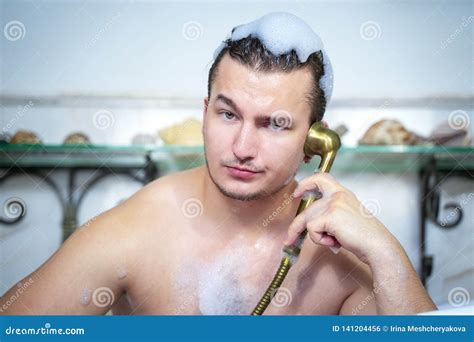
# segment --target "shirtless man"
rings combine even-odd
[[[285,243],[289,245],[306,226],[309,232],[297,263],[291,269],[266,314],[412,314],[436,309],[421,283],[400,243],[378,219],[365,213],[355,195],[327,174],[316,174],[297,183],[294,178],[300,163],[304,160],[303,145],[310,123],[321,120],[326,104],[319,82],[323,69],[320,55],[315,53],[303,64],[298,62],[294,53],[276,62],[257,38],[248,38],[238,41],[229,41],[217,57],[210,71],[208,97],[204,100],[203,125],[206,165],[160,178],[144,187],[125,202],[93,219],[81,227],[40,267],[20,282],[30,284],[19,296],[15,286],[0,299],[1,314],[106,314],[111,308],[115,314],[163,315],[186,314],[250,314],[272,279],[281,259],[281,251]],[[324,196],[295,219],[301,194],[309,189],[318,189]],[[290,124],[282,126],[273,116],[275,112],[289,114]],[[335,254],[328,246],[340,246],[342,250]]]

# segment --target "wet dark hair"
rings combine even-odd
[[[238,61],[243,65],[247,66],[256,71],[263,72],[289,72],[295,70],[306,68],[310,70],[313,77],[313,81],[312,86],[307,95],[307,99],[311,109],[310,120],[309,118],[310,125],[315,122],[321,121],[324,115],[326,107],[326,100],[325,95],[319,84],[320,79],[324,75],[323,58],[321,51],[314,52],[308,58],[306,62],[302,63],[299,60],[295,50],[291,50],[289,53],[278,56],[273,55],[263,44],[258,38],[249,36],[249,37],[234,41],[228,39],[224,42],[225,46],[216,57],[210,69],[208,79],[208,94],[209,100],[211,95],[211,88],[217,74],[219,63],[227,52],[233,59]]]

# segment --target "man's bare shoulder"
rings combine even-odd
[[[138,191],[125,201],[119,207],[120,211],[130,216],[146,218],[156,218],[157,214],[166,214],[175,209],[181,199],[191,195],[192,190],[196,188],[196,184],[199,180],[201,170],[196,168],[163,176],[151,182]]]

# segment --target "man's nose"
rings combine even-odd
[[[248,159],[252,159],[256,157],[257,149],[257,145],[258,139],[256,130],[249,124],[244,123],[241,127],[235,139],[233,146],[233,153],[239,160],[244,161]]]

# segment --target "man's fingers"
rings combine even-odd
[[[317,244],[331,247],[335,247],[337,248],[341,246],[335,236],[327,232],[328,228],[327,226],[328,224],[324,218],[319,219],[321,220],[315,221],[311,221],[308,225],[307,230],[308,228],[308,234],[313,242]]]
[[[327,173],[317,173],[307,178],[302,180],[298,185],[293,193],[293,197],[298,197],[302,195],[306,191],[315,189],[319,191],[324,195],[327,195],[343,189],[343,188],[332,176]]]
[[[319,217],[319,213],[323,213],[328,203],[327,199],[322,198],[317,200],[313,203],[301,213],[295,217],[288,230],[288,236],[284,244],[289,245],[293,244],[301,232],[303,232],[307,227],[308,221],[315,217]]]
[[[303,212],[296,216],[292,223],[291,224],[288,230],[288,236],[284,243],[286,246],[292,245],[301,232],[305,230],[306,228],[306,222],[305,211],[303,211]]]

